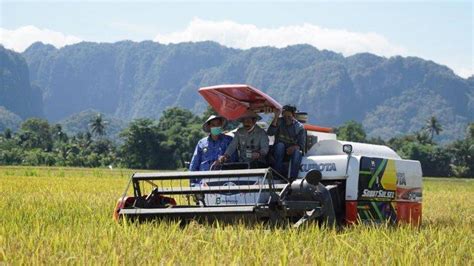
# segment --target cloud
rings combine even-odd
[[[406,53],[405,49],[401,46],[390,43],[385,37],[376,33],[366,33],[354,32],[343,29],[330,29],[307,23],[300,25],[285,26],[276,28],[261,28],[251,24],[240,24],[229,20],[219,21],[211,21],[194,18],[184,30],[165,34],[158,34],[154,39],[154,41],[167,44],[188,41],[201,41],[212,40],[229,47],[244,49],[263,46],[272,46],[280,48],[296,44],[309,44],[321,49],[326,49],[342,53],[347,56],[362,52],[368,52],[384,56],[400,55]]]
[[[55,31],[48,29],[41,29],[34,26],[28,25],[12,30],[8,30],[0,27],[0,43],[6,48],[14,50],[18,52],[23,52],[27,48],[33,43],[39,41],[47,44],[51,44],[58,48],[62,47],[66,45],[77,43],[82,41],[81,39],[75,36],[71,35],[67,35],[60,32]]]
[[[474,68],[461,67],[455,66],[456,67],[451,67],[455,73],[461,77],[465,78],[469,78],[469,77],[474,75]],[[450,67],[449,65],[448,67]]]

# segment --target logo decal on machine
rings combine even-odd
[[[333,171],[337,171],[335,163],[319,163],[321,164],[315,163],[312,163],[308,164],[302,164],[301,167],[301,171],[306,172],[307,172],[310,170],[315,169],[321,171],[321,172],[326,171],[326,172]]]
[[[358,200],[383,201],[390,201],[395,199],[397,182],[405,183],[406,181],[403,174],[403,176],[396,172],[395,164],[393,160],[378,158],[362,157],[360,162],[358,194]]]
[[[397,178],[397,185],[401,186],[405,186],[406,184],[406,180],[405,173],[401,172],[397,172],[396,174]]]
[[[362,195],[362,197],[371,198],[385,198],[392,199],[395,197],[395,193],[394,191],[378,190],[374,190],[364,189]]]

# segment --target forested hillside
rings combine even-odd
[[[380,136],[385,139],[415,131],[422,127],[427,119],[432,116],[437,117],[444,129],[437,140],[450,140],[463,137],[467,123],[474,120],[474,78],[464,79],[456,75],[448,68],[429,61],[413,57],[380,57],[370,54],[359,54],[348,57],[330,51],[320,50],[308,45],[296,45],[281,49],[265,47],[242,50],[228,48],[212,42],[188,43],[165,45],[149,41],[139,42],[124,41],[115,43],[80,43],[59,49],[39,43],[34,44],[23,53],[30,69],[30,79],[42,89],[45,116],[52,121],[57,121],[89,108],[126,120],[143,117],[159,118],[163,111],[172,106],[180,106],[199,113],[205,110],[206,105],[196,91],[199,87],[224,83],[245,83],[250,84],[268,93],[283,104],[288,103],[296,105],[310,114],[310,122],[326,126],[337,126],[350,119],[362,122],[369,136]]]
[[[3,106],[3,109],[0,108],[0,129],[2,128],[1,124],[10,124],[14,120],[19,120],[11,117],[16,116],[20,116],[21,118],[25,118],[35,116],[42,117],[43,115],[42,96],[39,88],[30,84],[29,73],[28,67],[24,58],[19,54],[7,49],[0,45],[0,107]],[[6,110],[15,115],[7,114]]]
[[[8,110],[4,107],[0,105],[0,132],[2,132],[7,129],[13,130],[17,130],[20,126],[22,119],[17,115]]]

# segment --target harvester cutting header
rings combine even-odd
[[[293,223],[297,226],[312,221],[326,222],[330,224],[364,222],[421,223],[422,179],[421,164],[417,161],[405,160],[387,146],[350,142],[337,140],[336,135],[328,128],[307,124],[307,113],[297,112],[292,106],[283,106],[266,94],[248,85],[219,85],[199,89],[199,92],[219,115],[208,119],[202,128],[210,135],[198,143],[189,171],[179,172],[134,173],[124,193],[118,202],[113,215],[117,219],[122,217],[142,219],[165,219],[213,221],[268,221],[274,223]],[[275,116],[266,132],[274,139],[262,138],[264,130],[254,124],[261,117],[257,114],[275,112]],[[220,129],[225,120],[239,120],[243,127],[223,135]],[[133,196],[127,196],[130,185],[133,190]],[[211,150],[219,151],[218,155],[211,155]],[[283,109],[283,116],[278,118]],[[300,121],[292,123],[292,119]]]

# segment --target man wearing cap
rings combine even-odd
[[[231,142],[233,138],[224,134],[223,133],[223,128],[227,122],[226,119],[220,116],[211,115],[202,126],[203,130],[207,133],[211,133],[206,137],[202,138],[197,144],[190,164],[189,171],[205,171],[210,170],[212,164],[217,161],[219,157],[224,153]],[[197,182],[200,180],[191,180],[192,184]],[[235,155],[231,159],[235,159]]]
[[[238,150],[239,162],[243,162],[250,163],[250,168],[262,168],[267,167],[266,155],[267,155],[269,148],[269,140],[265,131],[256,124],[257,121],[261,119],[261,117],[252,111],[248,110],[238,120],[244,125],[235,132],[234,138],[226,150],[223,156],[219,158],[219,162],[225,162],[229,160],[231,154]]]
[[[296,107],[288,105],[284,105],[283,108],[282,118],[279,118],[280,110],[275,110],[275,115],[273,120],[267,131],[269,136],[275,136],[275,140],[273,148],[273,153],[275,160],[274,168],[280,173],[286,176],[284,169],[283,161],[286,154],[291,159],[290,168],[290,178],[296,179],[299,171],[306,140],[306,136],[303,124],[297,121],[295,118]]]

